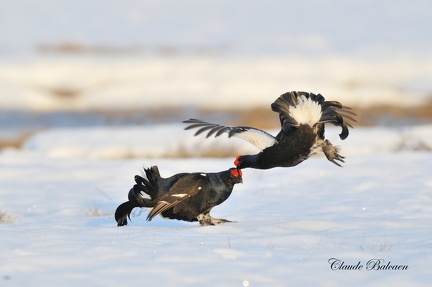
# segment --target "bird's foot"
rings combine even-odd
[[[345,157],[340,155],[339,153],[339,149],[331,144],[328,140],[325,140],[323,147],[322,145],[322,150],[325,155],[327,159],[336,165],[340,167],[341,167],[341,164],[339,162],[343,163],[345,162],[344,159]]]
[[[200,214],[197,218],[201,226],[205,226],[214,225],[222,223],[231,222],[235,222],[233,221],[232,221],[224,219],[217,219],[210,216],[210,214]]]

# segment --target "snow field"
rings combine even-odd
[[[432,138],[432,126],[355,128],[345,142],[338,139],[339,129],[327,128],[326,135],[334,145],[339,145],[347,161],[341,169],[319,155],[293,168],[243,171],[244,184],[236,185],[230,198],[211,212],[213,216],[238,222],[203,228],[196,223],[165,220],[159,217],[150,222],[145,221],[148,210],[135,210],[130,226],[118,228],[113,215],[117,206],[127,199],[127,194],[142,166],[158,165],[164,177],[180,172],[218,171],[232,167],[234,158],[180,158],[215,149],[232,153],[256,153],[257,149],[238,139],[193,137],[193,132],[183,131],[184,125],[168,125],[113,127],[61,128],[36,132],[19,150],[9,148],[0,150],[0,211],[13,223],[0,225],[0,286],[204,286],[372,286],[430,286],[432,254],[432,180],[430,175]],[[430,1],[353,1],[247,1],[163,1],[93,1],[82,9],[84,1],[48,0],[38,4],[24,0],[3,5],[0,11],[0,40],[0,106],[3,123],[2,138],[41,129],[31,124],[32,111],[126,111],[164,108],[219,109],[266,107],[282,93],[294,90],[322,93],[328,100],[337,100],[348,106],[398,105],[403,106],[419,105],[431,100],[432,66],[430,32]],[[368,270],[366,265],[376,259],[408,270]],[[69,43],[84,50],[74,54],[56,54],[56,47]],[[6,112],[23,112],[17,126]],[[353,270],[344,270],[343,266],[363,266]],[[53,120],[64,120],[64,113]],[[339,260],[343,265],[330,265]]]
[[[94,109],[98,110],[150,108],[188,106],[208,108],[246,108],[267,106],[282,93],[294,90],[302,91],[307,87],[307,92],[321,93],[329,99],[339,101],[348,106],[365,106],[382,104],[399,105],[419,105],[430,98],[432,67],[430,58],[417,58],[413,56],[397,56],[376,60],[353,58],[342,56],[310,57],[309,56],[264,56],[252,58],[230,57],[153,58],[139,57],[108,59],[94,57],[60,58],[40,58],[25,61],[0,63],[0,93],[8,96],[0,97],[0,106],[4,109],[33,110],[77,110]]]
[[[209,227],[201,227],[196,223],[165,220],[159,217],[150,222],[145,222],[146,210],[139,216],[132,217],[132,224],[118,228],[113,218],[114,209],[127,198],[127,192],[133,184],[133,177],[143,165],[158,164],[163,177],[180,172],[202,171],[206,172],[223,170],[232,166],[233,158],[211,159],[169,159],[144,157],[132,159],[103,159],[88,153],[67,157],[49,153],[57,147],[51,137],[57,131],[49,131],[30,140],[23,151],[7,150],[0,155],[0,176],[1,210],[17,216],[15,223],[2,225],[0,275],[3,286],[48,285],[74,286],[81,284],[96,286],[113,286],[138,284],[192,286],[242,286],[248,282],[250,286],[308,286],[312,285],[333,286],[357,285],[428,286],[432,247],[429,230],[432,223],[432,183],[428,169],[432,156],[428,151],[393,151],[383,144],[393,142],[397,134],[387,129],[355,129],[346,141],[332,141],[347,150],[344,168],[335,166],[322,157],[314,157],[294,168],[283,168],[264,171],[247,169],[243,171],[244,184],[236,185],[230,198],[211,212],[214,217],[233,220],[238,222]],[[409,266],[407,270],[330,270],[329,258],[336,258],[353,265],[359,262],[364,265],[371,259],[383,259],[387,263]],[[413,133],[429,144],[430,126],[412,128]],[[84,149],[92,139],[86,132],[80,134],[75,130],[68,136],[76,135]],[[361,149],[364,145],[371,146],[366,151]],[[131,130],[129,140],[137,131]],[[160,139],[167,133],[160,132]]]

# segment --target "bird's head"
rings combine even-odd
[[[237,156],[234,162],[234,164],[237,168],[239,170],[244,168],[248,166],[245,165],[245,157],[243,156]]]
[[[231,179],[233,179],[233,182],[236,183],[242,183],[242,171],[240,169],[234,168],[230,168],[229,172],[230,170]]]

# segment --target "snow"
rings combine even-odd
[[[247,108],[267,105],[284,92],[296,90],[318,93],[347,105],[366,106],[377,104],[418,105],[431,98],[432,68],[430,27],[432,23],[428,13],[431,5],[429,0],[393,1],[353,1],[343,3],[337,0],[315,1],[274,0],[264,3],[258,0],[245,1],[187,1],[180,4],[176,0],[152,1],[131,1],[128,5],[114,0],[94,0],[91,4],[86,1],[48,0],[39,5],[27,0],[21,0],[2,5],[0,12],[0,27],[8,27],[0,31],[0,108],[16,110],[59,110],[152,108],[169,105],[176,107],[180,105],[219,108]],[[78,53],[54,53],[61,44],[77,45]],[[44,46],[53,47],[51,53],[43,50]]]
[[[430,2],[426,0],[414,0],[409,3],[403,0],[382,0],[378,6],[373,0],[343,2],[336,0],[316,1],[272,0],[265,3],[259,0],[241,1],[202,1],[192,0],[179,2],[174,0],[154,1],[131,0],[127,4],[112,0],[95,0],[90,3],[88,1],[48,0],[37,4],[28,0],[19,0],[2,5],[0,12],[0,25],[8,28],[2,30],[0,36],[3,51],[8,52],[41,45],[55,44],[69,41],[97,46],[128,47],[142,47],[147,49],[158,46],[188,48],[200,48],[215,53],[226,50],[244,54],[297,52],[310,53],[318,52],[367,54],[373,52],[380,51],[384,54],[395,50],[408,51],[416,51],[422,54],[428,54],[431,46],[431,39],[428,34],[431,21],[429,16]]]
[[[151,222],[145,221],[149,210],[135,210],[130,226],[116,227],[114,210],[123,202],[143,166],[158,165],[163,176],[184,172],[217,172],[232,167],[234,158],[208,158],[186,157],[215,150],[241,154],[258,153],[257,148],[240,139],[193,137],[194,131],[183,131],[186,125],[162,122],[156,117],[148,125],[111,124],[90,111],[146,112],[169,108],[190,110],[267,107],[282,93],[297,90],[323,94],[329,100],[337,100],[348,106],[370,106],[381,104],[416,106],[432,99],[431,21],[429,0],[397,1],[314,1],[227,1],[132,1],[127,3],[110,0],[81,1],[47,0],[42,3],[20,0],[3,4],[0,12],[0,58],[0,115],[2,140],[32,133],[20,149],[6,148],[0,150],[0,211],[10,224],[0,224],[0,286],[198,286],[429,286],[432,257],[432,180],[430,175],[432,126],[356,127],[344,142],[339,139],[340,128],[326,128],[327,137],[346,157],[344,167],[339,168],[321,156],[311,158],[296,167],[243,171],[243,184],[236,185],[230,198],[212,211],[212,216],[237,222],[202,228],[199,224],[154,218]],[[367,264],[381,258],[384,264],[408,266],[408,270],[367,270]],[[46,48],[70,43],[82,49],[75,54],[48,52]],[[331,270],[334,260],[348,266],[363,266],[358,270]],[[78,124],[76,116],[64,112],[83,112]],[[33,111],[51,111],[39,118]]]
[[[207,149],[226,150],[231,150],[243,153],[258,153],[259,149],[243,139],[229,138],[227,134],[223,134],[216,138],[212,137],[206,138],[204,133],[194,138],[195,130],[183,130],[188,124],[161,124],[159,125],[116,127],[100,127],[55,128],[40,132],[29,138],[23,146],[22,152],[29,152],[59,159],[79,158],[102,159],[121,159],[131,157],[143,157],[147,158],[172,157],[179,153],[194,156],[199,156]],[[400,150],[415,150],[432,145],[432,126],[427,125],[396,127],[356,127],[350,130],[349,139],[344,141],[339,140],[340,128],[328,124],[326,130],[326,137],[333,143],[341,147],[343,155],[359,155],[381,153],[394,153]],[[280,130],[268,130],[269,134],[276,135]]]
[[[133,176],[140,173],[142,166],[158,165],[164,177],[180,172],[207,172],[224,170],[232,166],[233,158],[191,158],[177,159],[161,157],[160,149],[169,148],[176,137],[186,145],[194,142],[193,132],[182,130],[183,125],[161,125],[153,127],[56,129],[37,134],[20,150],[4,150],[0,155],[0,209],[17,217],[13,224],[2,224],[0,274],[1,286],[75,286],[79,284],[91,286],[127,286],[145,283],[154,286],[284,286],[344,286],[348,284],[356,286],[426,286],[430,285],[429,265],[431,261],[432,187],[429,171],[432,154],[425,150],[397,149],[402,134],[431,146],[432,126],[420,126],[402,130],[379,127],[354,129],[346,141],[337,140],[338,129],[328,129],[329,137],[334,144],[341,146],[347,162],[341,169],[321,157],[314,157],[293,168],[280,168],[269,170],[243,170],[243,184],[236,185],[230,198],[212,211],[212,216],[237,222],[202,228],[196,223],[167,220],[157,217],[150,222],[144,221],[148,210],[136,211],[131,224],[125,227],[117,227],[113,217],[115,208],[127,198],[127,193],[133,184]],[[365,264],[372,259],[382,259],[394,265],[408,265],[408,270],[331,270],[329,261],[332,257],[341,260],[347,265]],[[118,158],[118,146],[136,150],[142,146],[143,152],[140,158]],[[202,144],[223,142],[223,136],[216,139],[198,139]],[[229,139],[241,147],[242,140]]]
[[[323,94],[328,99],[337,100],[348,106],[366,106],[384,104],[407,106],[419,105],[430,99],[432,76],[432,57],[393,57],[376,60],[358,59],[341,55],[317,57],[297,56],[270,56],[262,55],[253,58],[223,57],[159,58],[126,57],[117,59],[79,58],[40,58],[26,61],[9,63],[0,63],[0,93],[5,96],[0,97],[0,106],[4,109],[33,110],[76,110],[91,109],[95,110],[159,108],[166,106],[177,107],[200,107],[216,109],[266,107],[283,93],[297,90]]]

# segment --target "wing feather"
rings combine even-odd
[[[209,180],[206,176],[198,174],[188,174],[190,175],[179,178],[173,185],[168,192],[163,195],[159,200],[154,207],[147,216],[147,220],[150,221],[156,216],[174,207],[185,200],[194,196],[202,190],[201,185],[203,185]]]
[[[217,137],[224,133],[228,133],[228,137],[234,137],[242,139],[252,144],[261,150],[278,143],[276,138],[270,134],[260,129],[249,127],[244,126],[232,127],[211,123],[206,122],[198,119],[190,119],[182,122],[184,123],[191,124],[184,129],[187,130],[198,128],[200,129],[195,133],[195,136],[208,131],[206,138],[213,136]]]

